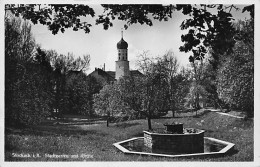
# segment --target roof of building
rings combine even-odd
[[[82,73],[82,70],[76,71],[78,70],[72,70],[68,71],[68,74],[77,74]]]
[[[98,79],[102,78],[108,82],[116,80],[115,79],[115,71],[103,71],[102,69],[96,68],[95,67],[95,71],[94,71],[88,75],[94,76],[96,79],[100,78]],[[131,76],[135,77],[144,75],[139,71],[137,70],[131,70],[130,72]]]
[[[114,79],[115,77],[115,71],[106,71],[106,73],[113,77]]]
[[[135,76],[134,77],[143,75],[140,71],[136,70],[130,70],[130,72],[131,76]],[[115,78],[115,71],[105,71],[105,72],[114,78]]]
[[[143,76],[143,74],[138,70],[131,70],[130,72],[132,76]]]
[[[117,49],[127,49],[128,48],[128,44],[122,37],[121,39],[117,44]]]
[[[107,82],[113,81],[116,79],[110,75],[106,72],[99,68],[95,68],[95,71],[94,71],[88,75],[95,77],[97,80],[101,79],[106,81]]]
[[[76,76],[80,74],[84,74],[82,70],[79,71],[75,70],[71,70],[69,71],[68,71],[66,75],[69,77],[74,76]]]

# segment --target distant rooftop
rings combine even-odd
[[[116,80],[115,77],[115,71],[104,71],[104,70],[99,68],[95,68],[95,71],[94,71],[88,75],[94,76],[97,79],[101,79],[101,78],[109,82],[112,81]],[[130,73],[130,75],[135,77],[137,76],[141,76],[143,75],[140,71],[136,70],[131,70]]]

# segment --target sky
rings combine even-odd
[[[76,57],[88,54],[91,56],[90,67],[87,73],[91,73],[95,68],[95,67],[102,68],[105,62],[106,71],[115,71],[115,62],[117,59],[117,51],[116,44],[121,40],[121,30],[126,22],[122,21],[113,21],[113,26],[106,30],[103,29],[103,25],[95,25],[95,18],[104,11],[101,6],[97,4],[91,5],[93,7],[96,13],[96,17],[94,18],[89,17],[85,19],[94,25],[90,29],[90,33],[86,33],[82,30],[74,31],[70,29],[66,29],[64,33],[59,32],[58,34],[54,35],[48,30],[46,26],[40,25],[33,25],[32,29],[36,42],[44,49],[48,50],[52,49],[57,51],[57,53],[67,55],[68,52],[73,53]],[[186,33],[186,31],[180,29],[181,22],[189,17],[179,12],[173,12],[173,18],[166,22],[162,20],[162,22],[154,20],[152,26],[136,24],[132,25],[126,30],[123,31],[124,40],[128,43],[128,59],[130,62],[130,69],[134,70],[138,68],[135,66],[138,55],[144,51],[148,51],[151,57],[161,56],[171,49],[174,53],[181,65],[185,66],[189,64],[188,59],[191,53],[184,53],[179,51],[179,47],[184,44],[181,41],[181,35]],[[249,18],[249,12],[242,13],[242,11],[237,11],[233,10],[232,14],[235,19],[242,19]],[[237,5],[242,9],[243,5]]]

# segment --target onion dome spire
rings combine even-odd
[[[121,30],[121,39],[117,44],[117,49],[127,49],[128,48],[128,44],[123,38],[123,30]]]

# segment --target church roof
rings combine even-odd
[[[143,75],[140,71],[136,70],[131,70],[130,73],[130,75],[134,77],[141,76]],[[104,71],[112,77],[115,78],[115,71]]]
[[[121,39],[117,44],[117,49],[127,49],[128,48],[128,44],[122,37]]]

